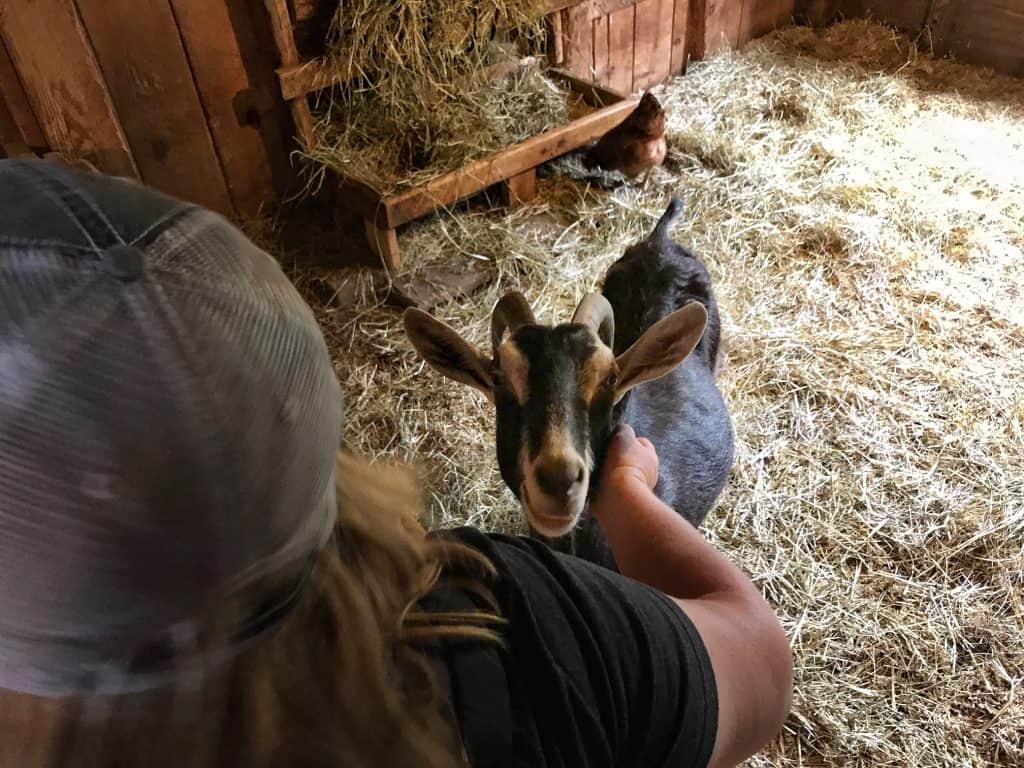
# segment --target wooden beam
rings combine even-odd
[[[316,140],[314,122],[311,111],[306,97],[302,97],[288,102],[293,121],[295,125],[297,138],[301,144],[308,147],[314,145]]]
[[[505,202],[508,207],[513,208],[518,207],[533,200],[536,196],[536,172],[535,167],[507,179],[502,184]]]
[[[362,71],[359,64],[353,61],[344,61],[339,57],[316,57],[299,64],[282,67],[277,70],[282,96],[285,100],[298,99],[322,89],[345,83],[359,76]],[[488,68],[488,75],[496,79],[512,73],[522,66],[520,59],[511,59],[498,62]]]
[[[226,5],[251,88],[232,97],[232,104],[240,121],[258,130],[264,146],[274,185],[276,200],[287,199],[304,187],[304,181],[299,179],[297,164],[293,165],[296,132],[288,104],[280,97],[278,80],[275,70],[279,64],[266,10],[262,2],[254,0],[219,0]]]
[[[11,122],[17,132],[18,140],[30,146],[42,149],[47,146],[47,142],[15,68],[3,41],[2,29],[0,29],[0,98],[4,103]]]
[[[273,179],[266,149],[257,124],[244,124],[235,110],[235,98],[239,93],[254,87],[246,70],[242,48],[234,29],[227,4],[221,2],[211,3],[206,0],[171,0],[171,4],[234,208],[240,215],[253,216],[274,199]]]
[[[138,171],[87,37],[73,5],[65,0],[35,0],[35,2],[0,2],[0,33],[49,149],[88,159],[106,173],[138,178]]]
[[[8,81],[0,79],[0,149],[6,157],[15,156],[14,152],[22,152],[21,147],[28,148],[18,124],[7,102],[6,91],[10,88],[13,97],[13,89]],[[18,89],[20,90],[20,83],[16,83]],[[0,48],[4,47],[0,41]],[[6,56],[5,51],[1,55]]]
[[[79,10],[143,181],[157,189],[227,215],[234,214],[232,202],[171,8],[167,0],[77,0]],[[130,20],[131,34],[125,35],[125,20]]]
[[[267,10],[270,22],[272,34],[283,66],[297,64],[300,58],[294,37],[293,27],[286,0],[265,0],[265,6]]]
[[[355,64],[342,62],[341,58],[332,56],[316,58],[305,62],[281,67],[277,70],[282,96],[286,100],[296,99],[322,89],[347,82],[359,75],[359,68]]]
[[[480,191],[503,180],[519,174],[575,149],[600,136],[623,121],[636,106],[635,99],[617,103],[589,114],[566,125],[507,148],[498,153],[474,162],[461,169],[449,173],[421,186],[383,199],[383,209],[376,219],[377,225],[383,228],[394,228]]]
[[[286,0],[264,0],[270,22],[271,31],[279,56],[281,67],[285,68],[300,65],[300,56],[296,45],[292,24],[287,5]],[[307,98],[303,96],[288,101],[295,127],[297,136],[301,144],[310,145],[315,141],[314,123]]]
[[[364,224],[364,231],[370,248],[380,259],[385,269],[390,272],[397,270],[401,263],[400,251],[397,238],[397,231],[393,228],[381,228],[372,219],[365,219]]]

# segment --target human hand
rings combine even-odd
[[[623,424],[618,427],[611,437],[602,469],[600,488],[614,489],[640,482],[650,491],[654,488],[658,479],[659,460],[653,444],[645,438],[637,438],[634,431],[630,426]]]

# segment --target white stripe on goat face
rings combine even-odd
[[[524,513],[532,526],[542,535],[556,537],[568,533],[576,524],[586,504],[592,458],[589,446],[580,456],[565,423],[549,423],[542,439],[540,452],[531,460],[526,444],[521,445],[520,463],[523,480],[520,497]]]

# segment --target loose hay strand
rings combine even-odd
[[[526,293],[542,321],[563,320],[626,246],[647,234],[673,193],[687,204],[674,235],[708,263],[723,311],[730,360],[720,381],[737,429],[737,463],[724,497],[708,519],[708,537],[748,572],[779,611],[797,653],[794,710],[783,735],[751,766],[1007,766],[1024,764],[1024,184],[1024,82],[928,56],[885,26],[851,21],[823,31],[793,27],[696,66],[657,92],[668,113],[669,160],[645,192],[629,186],[601,190],[561,175],[540,179],[538,203],[511,216],[472,210],[417,222],[402,237],[406,276],[461,259],[484,259],[493,280],[473,296],[439,306],[435,313],[478,343],[486,343],[488,315],[498,296],[515,287]],[[474,391],[442,379],[416,359],[392,310],[365,304],[349,310],[318,307],[348,399],[347,442],[370,455],[395,455],[423,463],[436,525],[468,522],[490,529],[519,530],[519,513],[496,473],[491,409]],[[556,166],[573,172],[571,157]]]

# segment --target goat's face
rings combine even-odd
[[[613,428],[613,406],[632,386],[667,374],[685,358],[700,339],[707,318],[702,305],[690,304],[653,325],[637,342],[616,358],[612,352],[614,325],[612,309],[605,298],[592,293],[581,302],[570,323],[552,327],[537,324],[523,296],[513,293],[499,301],[492,319],[492,357],[487,357],[447,326],[420,310],[407,309],[404,318],[407,334],[420,355],[443,375],[481,390],[496,405],[497,458],[503,479],[520,501],[527,520],[536,531],[551,538],[563,535],[573,528],[584,509],[595,463]]]
[[[574,323],[552,327],[530,324],[521,326],[500,343],[495,356],[495,389],[497,453],[501,476],[520,500],[527,520],[540,533],[554,538],[573,528],[585,506],[596,451],[607,438],[611,424],[617,369],[612,353],[591,328]]]

